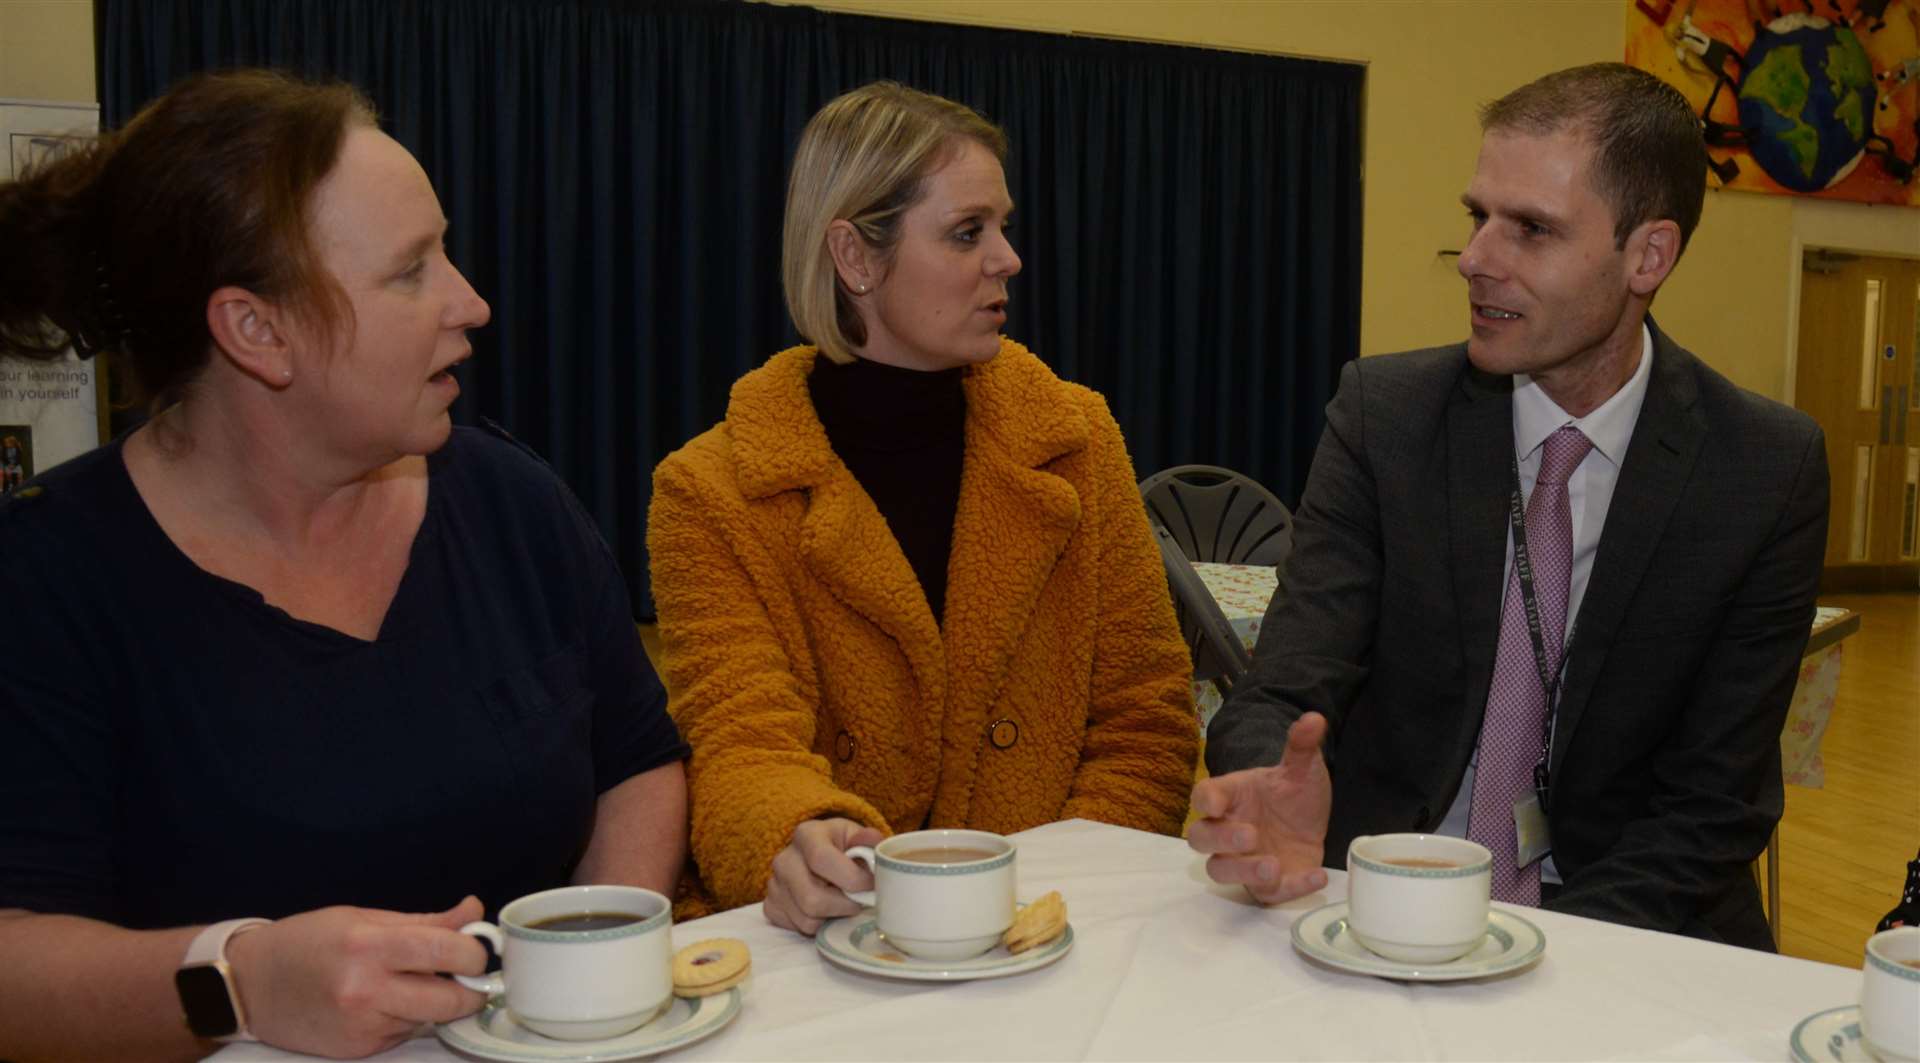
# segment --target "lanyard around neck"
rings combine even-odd
[[[1557,704],[1566,663],[1572,644],[1570,627],[1563,651],[1560,670],[1556,670],[1549,664],[1526,536],[1524,506],[1516,458],[1509,458],[1512,483],[1510,498],[1510,527],[1513,540],[1515,572],[1520,588],[1526,624],[1545,703],[1541,755],[1534,769],[1534,788],[1543,812],[1549,808],[1550,772],[1549,765],[1557,721]]]

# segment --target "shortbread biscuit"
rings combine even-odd
[[[1066,907],[1059,891],[1052,891],[1021,909],[1002,939],[1009,953],[1019,953],[1051,941],[1061,935],[1067,927]]]
[[[746,978],[750,970],[750,953],[745,943],[737,939],[721,938],[699,941],[676,952],[673,959],[674,994],[683,997],[702,997],[716,994],[736,986]]]

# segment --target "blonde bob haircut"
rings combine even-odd
[[[800,138],[791,171],[784,218],[782,276],[787,307],[798,332],[834,362],[847,363],[866,341],[866,328],[848,292],[843,289],[825,237],[832,221],[847,219],[870,247],[887,256],[898,243],[900,217],[922,198],[924,177],[939,166],[963,140],[979,142],[1004,164],[1008,144],[1004,132],[967,106],[887,80],[857,88],[829,102],[811,118]]]

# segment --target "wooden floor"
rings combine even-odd
[[[1821,747],[1826,768],[1823,788],[1786,787],[1786,813],[1780,828],[1781,951],[1787,955],[1858,968],[1873,925],[1898,901],[1906,866],[1920,847],[1920,592],[1823,595],[1819,604],[1843,606],[1862,614],[1861,631],[1843,642],[1843,657],[1834,711]]]

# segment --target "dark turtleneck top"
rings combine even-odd
[[[932,372],[901,368],[859,358],[844,366],[822,356],[817,358],[808,381],[812,400],[832,447],[883,515],[922,588],[936,624],[942,621],[949,554],[963,465],[966,403],[963,387],[964,367]]]

